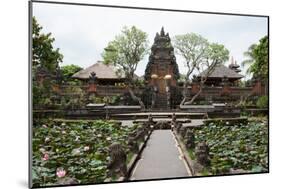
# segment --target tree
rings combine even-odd
[[[260,38],[259,44],[255,47],[253,51],[255,62],[249,68],[251,73],[253,73],[253,76],[261,79],[264,80],[268,78],[268,64],[269,66],[268,57],[268,37],[266,36],[261,39]]]
[[[207,49],[209,45],[208,41],[204,38],[201,36],[194,33],[190,33],[190,34],[183,35],[179,35],[175,36],[174,43],[174,47],[176,48],[176,52],[180,55],[185,59],[185,64],[187,68],[187,72],[185,78],[186,82],[185,83],[186,85],[189,80],[190,82],[190,77],[191,75],[199,64],[201,64],[205,61],[207,53]]]
[[[206,81],[208,77],[213,71],[216,66],[225,62],[229,57],[229,51],[222,45],[215,43],[209,43],[208,40],[199,35],[192,33],[188,34],[175,36],[174,41],[174,45],[176,52],[184,58],[187,69],[184,86],[185,88],[183,95],[184,97],[181,103],[181,105],[185,104],[189,104],[193,103],[195,99],[199,96],[202,91],[203,86]],[[187,87],[190,83],[191,77],[194,73],[195,72],[201,76],[199,81],[200,87],[198,92],[187,102],[186,101],[188,97]]]
[[[242,65],[248,65],[250,66],[247,71],[248,73],[252,73],[254,78],[258,78],[264,80],[268,78],[268,64],[269,66],[268,59],[268,36],[266,36],[260,39],[258,44],[254,44],[249,47],[248,51],[245,52],[244,55],[245,56],[249,58],[245,60],[242,63]]]
[[[245,53],[244,51],[244,56],[248,58],[247,59],[243,61],[242,62],[241,64],[244,68],[244,66],[253,64],[255,60],[254,61],[254,56],[253,51],[256,47],[256,44],[252,44],[248,49]],[[248,68],[247,73],[250,73],[250,71]]]
[[[55,38],[51,37],[51,33],[46,34],[42,33],[42,28],[38,23],[35,17],[33,17],[32,24],[32,53],[32,67],[36,69],[37,68],[41,66],[42,67],[46,68],[51,74],[55,74],[57,70],[59,67],[59,63],[62,62],[63,56],[64,55],[60,54],[59,49],[54,49],[53,44],[55,40]]]
[[[72,75],[73,75],[79,71],[83,69],[80,66],[71,64],[71,65],[62,66],[61,69],[62,77],[62,81],[64,82],[73,81],[72,77],[71,79]]]
[[[55,38],[51,37],[51,33],[46,34],[42,33],[42,27],[38,23],[35,17],[32,18],[32,77],[33,83],[32,81],[33,87],[33,103],[36,107],[36,105],[44,105],[46,101],[50,101],[51,96],[53,92],[50,90],[51,86],[54,82],[53,76],[57,76],[56,75],[59,69],[59,63],[62,62],[63,56],[59,51],[59,49],[54,49],[53,44]],[[48,78],[45,78],[43,82],[40,82],[36,76],[41,70],[44,70],[45,74],[48,75]]]
[[[134,100],[138,101],[142,108],[144,108],[144,105],[140,98],[135,95],[132,88],[134,88],[135,84],[135,74],[134,74],[138,64],[144,57],[148,51],[148,41],[146,33],[138,29],[134,26],[130,27],[132,28],[124,27],[122,30],[121,34],[116,36],[114,40],[109,42],[102,55],[104,60],[104,64],[112,64],[116,67],[119,74],[124,73],[126,78],[126,82],[130,94],[133,99]]]

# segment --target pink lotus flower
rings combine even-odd
[[[90,147],[89,146],[85,146],[84,149],[84,151],[89,151]]]
[[[43,161],[47,161],[49,158],[49,154],[47,153],[45,153],[42,159]]]
[[[56,173],[57,177],[61,178],[65,176],[66,175],[66,171],[62,168],[57,168]]]

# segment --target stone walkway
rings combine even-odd
[[[182,157],[173,134],[170,130],[155,130],[151,135],[149,140],[142,154],[141,159],[137,163],[132,173],[130,180],[158,179],[165,178],[186,177],[190,175],[190,172],[187,167]]]

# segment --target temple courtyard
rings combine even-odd
[[[123,38],[117,37],[107,45],[102,53],[103,60],[84,68],[74,65],[60,67],[58,63],[53,65],[45,65],[43,60],[36,60],[39,56],[34,56],[33,75],[32,138],[32,181],[34,187],[86,184],[179,178],[257,173],[265,173],[269,172],[268,157],[268,134],[269,128],[268,115],[268,77],[252,71],[252,77],[246,81],[246,76],[242,74],[242,68],[234,58],[229,56],[229,51],[223,44],[213,43],[199,35],[190,33],[173,37],[162,28],[155,35],[152,43],[148,49],[147,34],[134,26],[130,28],[125,27],[120,34]],[[143,75],[139,76],[134,72],[140,60],[144,58],[147,51],[148,58]],[[177,61],[184,60],[187,70],[181,73]],[[255,47],[264,47],[267,38],[263,37]],[[41,39],[38,31],[33,37],[35,41]],[[127,44],[122,44],[133,40],[143,40]],[[34,24],[41,30],[34,17]]]

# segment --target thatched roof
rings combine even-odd
[[[116,73],[116,69],[114,66],[110,65],[105,65],[102,61],[98,61],[98,62],[76,73],[71,77],[73,78],[80,79],[84,80],[89,79],[91,73],[94,72],[96,73],[96,77],[99,79],[125,79],[124,74],[120,73],[120,75]]]
[[[245,77],[242,75],[237,73],[233,70],[223,65],[218,65],[208,77],[209,78],[224,78],[222,77],[227,76],[227,78],[235,79],[239,79]],[[197,76],[200,77],[203,75],[206,74],[207,70],[204,71],[200,74]]]

